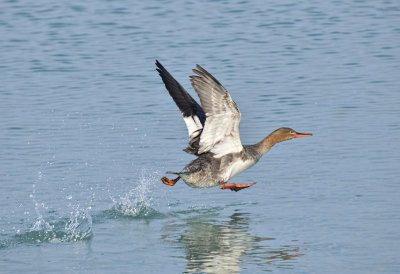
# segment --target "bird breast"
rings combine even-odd
[[[257,162],[252,159],[242,160],[243,159],[239,159],[236,161],[232,162],[230,166],[226,175],[226,181],[227,181],[240,173],[254,165]]]

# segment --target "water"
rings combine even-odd
[[[3,1],[0,6],[0,272],[123,273],[257,273],[263,271],[306,273],[397,273],[400,268],[400,168],[399,137],[400,4],[396,1],[189,1],[143,1],[139,3],[124,1]],[[217,189],[193,189],[180,182],[174,187],[164,186],[159,179],[168,170],[178,170],[193,158],[180,150],[186,147],[186,128],[155,70],[156,58],[192,93],[188,77],[196,63],[201,64],[224,84],[242,111],[241,137],[244,144],[254,143],[278,127],[289,126],[301,132],[312,132],[315,136],[278,144],[254,167],[232,180],[239,183],[258,182],[255,186],[237,193]]]

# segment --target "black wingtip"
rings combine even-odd
[[[164,80],[166,76],[165,74],[167,73],[168,74],[167,70],[164,67],[156,58],[156,62],[155,63],[157,67],[156,70],[163,79]]]
[[[155,63],[158,68],[157,71],[161,72],[160,71],[160,70],[164,70],[164,68],[162,64],[156,59],[156,62]]]
[[[163,81],[167,90],[182,113],[183,117],[193,116],[197,116],[202,124],[203,126],[206,119],[206,115],[201,107],[190,95],[175,79],[162,65],[157,59],[155,63],[157,67],[156,70],[159,74]]]

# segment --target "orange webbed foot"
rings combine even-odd
[[[236,192],[245,188],[247,188],[257,183],[254,182],[253,183],[247,184],[236,184],[234,183],[223,185],[220,186],[221,189],[231,189],[229,190],[234,191]]]
[[[165,177],[162,177],[161,180],[165,185],[174,186],[179,179],[180,179],[179,175],[176,179],[171,180]]]

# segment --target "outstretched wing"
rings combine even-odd
[[[236,104],[232,99],[227,90],[209,73],[205,69],[198,65],[196,65],[196,69],[192,71],[198,75],[191,76],[191,83],[199,97],[207,118],[202,132],[200,138],[200,146],[198,152],[200,154],[209,151],[215,154],[215,157],[220,157],[228,153],[239,152],[243,150],[243,146],[240,139],[239,129],[241,114]]]
[[[169,93],[180,110],[181,110],[183,118],[187,127],[189,136],[189,146],[184,150],[188,153],[198,155],[198,151],[201,132],[202,132],[206,119],[205,113],[202,108],[178,82],[172,76],[156,59],[157,72],[158,71]]]

